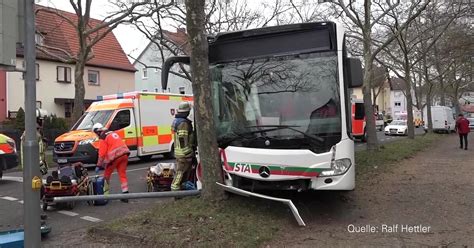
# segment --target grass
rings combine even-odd
[[[160,203],[150,210],[128,217],[116,220],[107,224],[102,228],[130,236],[137,240],[141,240],[140,246],[175,247],[258,247],[264,242],[273,239],[283,226],[295,224],[291,214],[283,204],[269,204],[268,202],[250,198],[236,197],[231,198],[217,205],[202,201],[198,198],[187,198],[164,204]],[[89,233],[93,235],[94,231],[90,228]],[[288,216],[283,218],[280,216]]]
[[[233,197],[217,205],[203,201],[198,198],[187,198],[167,203],[160,202],[149,210],[142,212],[101,225],[102,230],[112,242],[117,242],[116,237],[125,237],[125,241],[138,247],[259,247],[265,242],[276,238],[280,232],[284,232],[288,228],[295,228],[296,224],[291,213],[287,207],[282,204],[254,198]],[[381,172],[394,167],[393,164],[414,155],[418,152],[425,149],[442,136],[429,134],[422,136],[417,136],[415,140],[405,139],[386,144],[378,151],[360,151],[356,153],[357,173],[357,180],[364,184],[363,178],[373,173]],[[88,233],[99,240],[105,238],[91,228]]]
[[[372,173],[378,172],[382,172],[388,169],[393,168],[393,164],[413,156],[419,152],[429,148],[432,143],[440,139],[444,135],[434,134],[427,134],[422,136],[418,136],[414,139],[403,139],[383,145],[378,151],[367,151],[369,150],[358,151],[355,153],[357,177],[358,180],[363,179]]]

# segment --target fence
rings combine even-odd
[[[68,131],[69,130],[61,129],[44,129],[43,131],[43,135],[47,142],[48,147],[49,146],[53,146],[54,144],[54,140],[59,136],[64,133]],[[15,140],[17,148],[17,150],[20,150],[21,140],[22,131],[21,131],[17,129],[3,128],[4,129],[0,129],[0,133],[1,133]]]

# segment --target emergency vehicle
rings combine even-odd
[[[97,152],[99,144],[97,135],[91,131],[92,127],[95,123],[100,123],[110,130],[116,132],[125,142],[128,146],[131,152],[130,157],[137,157],[143,160],[149,160],[153,155],[162,154],[167,157],[174,157],[173,150],[173,142],[171,128],[175,113],[177,113],[179,103],[183,101],[193,101],[192,95],[143,92],[131,92],[127,93],[110,95],[99,97],[99,101],[92,103],[85,113],[74,125],[70,131],[58,137],[55,141],[54,147],[53,160],[58,163],[70,163],[81,162],[85,164],[96,164],[97,160]]]
[[[0,179],[3,175],[3,171],[6,170],[13,168],[17,166],[18,166],[18,156],[15,141],[9,137],[3,134],[0,134]]]
[[[359,139],[365,142],[367,138],[366,129],[366,120],[364,104],[362,99],[353,99],[351,100],[352,104],[352,120],[351,118],[352,124],[352,134],[354,138]]]
[[[413,122],[415,127],[418,127],[423,126],[424,123],[422,117],[422,112],[418,110],[413,110]],[[407,112],[405,111],[401,111],[403,112],[398,112],[394,114],[394,119],[397,120],[407,120]]]

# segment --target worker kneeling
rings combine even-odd
[[[127,167],[128,163],[128,157],[130,152],[127,146],[116,132],[110,131],[106,128],[100,123],[96,123],[93,127],[93,132],[97,134],[99,138],[99,143],[98,160],[96,170],[97,172],[100,168],[105,169],[104,176],[106,183],[105,189],[109,187],[110,183],[110,177],[116,167],[120,178],[121,183],[121,187],[122,193],[128,193],[128,182],[126,172]],[[122,199],[121,202],[128,202],[128,199]],[[103,190],[106,192],[109,190]]]
[[[181,102],[178,108],[178,111],[172,124],[173,137],[174,141],[174,152],[176,159],[177,166],[175,175],[172,182],[171,190],[175,191],[181,189],[181,184],[183,180],[187,180],[192,169],[192,164],[194,160],[195,150],[195,141],[193,128],[192,123],[187,117],[189,116],[191,109],[191,104],[188,102]]]

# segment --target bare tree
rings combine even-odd
[[[90,15],[91,10],[92,0],[69,0],[70,3],[74,10],[74,17],[64,14],[64,12],[49,8],[38,7],[35,13],[42,12],[46,12],[55,15],[64,21],[68,25],[72,26],[76,33],[78,40],[78,50],[76,54],[72,54],[58,47],[52,47],[44,45],[37,45],[38,50],[65,63],[71,63],[75,65],[74,74],[75,95],[74,99],[73,120],[77,120],[82,115],[84,108],[85,89],[84,84],[84,70],[86,65],[94,56],[94,52],[93,47],[100,41],[113,31],[119,24],[134,22],[145,16],[149,16],[154,12],[159,10],[145,7],[148,5],[147,1],[138,1],[132,4],[128,4],[120,2],[118,3],[122,8],[121,10],[111,13],[98,22],[92,19]],[[160,8],[165,8],[169,6],[169,5],[161,5]]]
[[[203,180],[203,191],[201,196],[204,200],[213,201],[217,201],[224,198],[224,191],[217,186],[216,182],[222,181],[222,170],[217,142],[212,106],[211,93],[211,86],[209,83],[210,76],[209,72],[208,49],[207,38],[205,32],[205,24],[206,16],[204,10],[205,4],[205,0],[186,0],[186,20],[188,32],[189,42],[191,46],[191,58],[192,82],[194,98],[194,111],[196,119],[198,140],[199,146],[200,161],[203,168],[204,177]]]
[[[430,2],[430,0],[415,0],[405,4],[401,4],[400,0],[395,1],[369,0],[364,0],[362,5],[350,0],[346,1],[342,0],[332,0],[334,8],[335,14],[340,17],[344,14],[347,19],[342,18],[343,21],[347,20],[348,27],[351,32],[348,36],[361,42],[363,47],[364,67],[364,77],[362,89],[364,97],[364,104],[366,111],[367,120],[366,125],[366,131],[368,136],[367,145],[367,149],[372,150],[378,149],[378,142],[376,134],[374,116],[371,97],[371,77],[373,68],[373,64],[377,55],[399,35],[402,30],[406,29],[411,22],[420,15]],[[400,31],[383,37],[374,37],[374,30],[380,28],[380,21],[388,18],[388,14],[395,9],[404,7],[406,15],[398,21],[400,25]],[[379,43],[375,46],[375,38]]]

